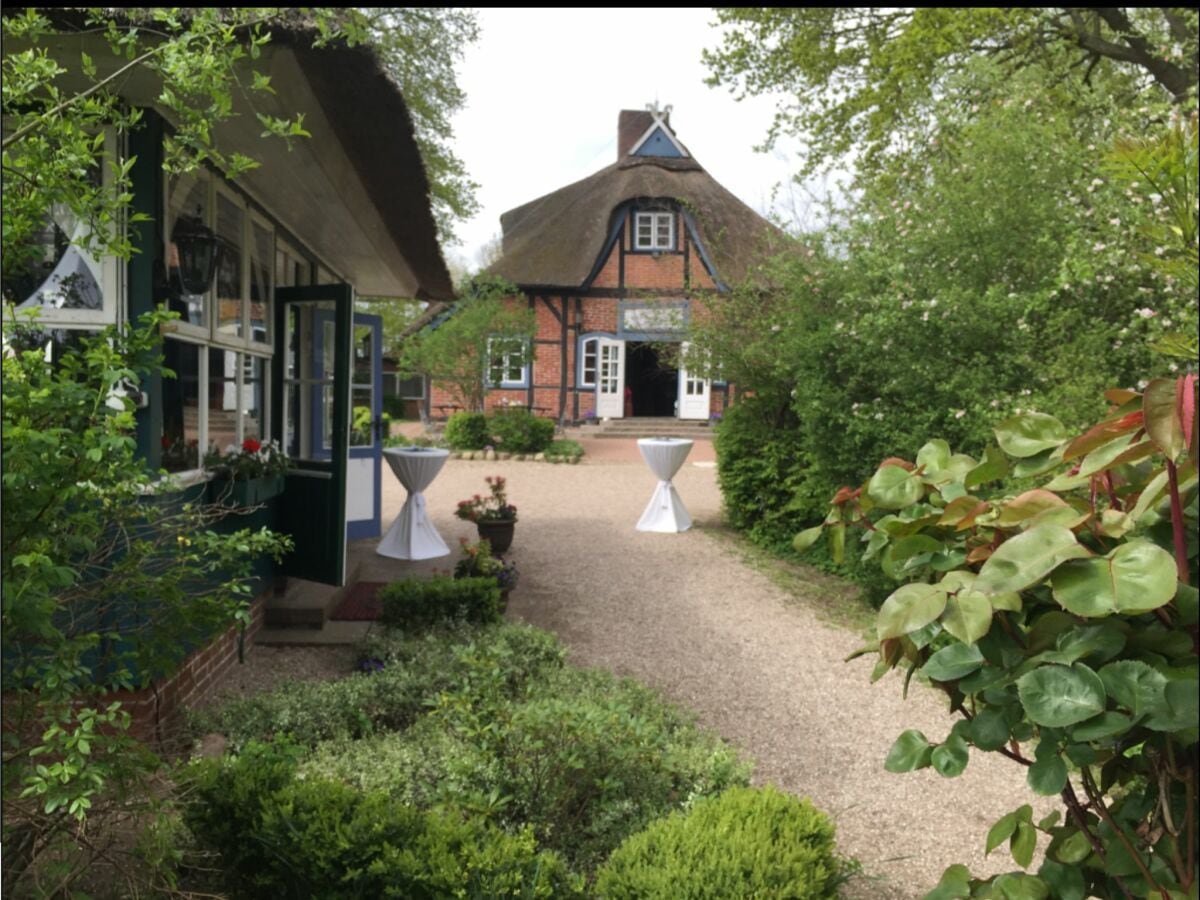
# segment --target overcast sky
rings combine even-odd
[[[767,213],[774,184],[788,181],[798,166],[799,142],[769,154],[754,153],[753,146],[764,140],[775,103],[766,97],[735,101],[726,88],[707,88],[701,50],[718,46],[721,32],[709,23],[716,18],[710,9],[484,9],[479,12],[481,36],[459,68],[460,84],[467,94],[467,107],[454,120],[456,150],[479,187],[480,214],[457,229],[463,243],[447,251],[476,269],[478,251],[499,231],[501,213],[582,178],[615,161],[617,120],[620,109],[640,110],[653,101],[672,105],[671,124],[680,139],[714,178],[755,210]],[[802,191],[794,196],[803,216],[806,202]]]

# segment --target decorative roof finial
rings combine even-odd
[[[672,104],[668,104],[660,110],[657,96],[654,102],[646,104],[645,109],[650,112],[656,123],[665,124],[665,120],[670,114],[673,108]]]

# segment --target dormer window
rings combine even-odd
[[[674,249],[675,216],[674,212],[638,212],[635,216],[635,250],[654,251],[668,251]]]

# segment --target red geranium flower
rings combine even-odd
[[[248,438],[243,441],[242,448],[244,452],[258,452],[262,446],[261,442],[252,438]]]

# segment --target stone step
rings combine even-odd
[[[600,432],[589,436],[595,439],[620,440],[631,440],[641,438],[665,437],[682,438],[693,440],[711,441],[714,436],[711,432],[669,431],[662,431]]]

